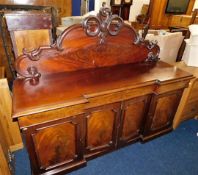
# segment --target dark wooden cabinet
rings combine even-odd
[[[120,15],[118,16],[122,17],[123,20],[129,20],[130,10],[130,8],[132,4],[132,0],[130,1],[121,0],[118,2],[114,1],[116,0],[111,0],[110,5],[111,3],[111,9],[113,14]]]
[[[148,109],[149,108],[150,96],[144,96],[142,97],[136,97],[136,98],[125,101],[122,104],[122,113],[120,121],[119,140],[119,146],[122,146],[131,142],[135,141],[141,137],[139,136],[141,136],[144,124]]]
[[[159,135],[160,133],[167,132],[171,130],[172,130],[172,125],[173,119],[177,110],[182,94],[183,91],[179,90],[176,91],[168,92],[164,94],[157,95],[157,94],[153,96],[150,106],[150,108],[147,119],[145,127],[145,130],[143,135],[143,139],[144,141],[154,137],[155,135]]]
[[[82,165],[85,163],[83,155],[83,149],[82,126],[83,116],[81,115],[79,116],[74,116],[69,118],[43,124],[40,124],[36,126],[33,126],[27,129],[24,129],[23,132],[27,141],[27,148],[31,158],[30,160],[32,164],[34,170],[36,174],[43,173],[50,170],[58,173],[60,170],[64,170],[63,166],[70,167],[74,165]],[[56,171],[52,170],[56,168]],[[67,168],[64,169],[67,171]]]
[[[158,61],[159,47],[153,43],[148,42],[139,37],[132,27],[122,23],[122,19],[111,14],[109,9],[103,8],[97,16],[92,16],[85,19],[82,24],[72,26],[63,32],[54,44],[50,46],[43,46],[31,52],[24,52],[24,54],[17,58],[15,63],[18,77],[14,82],[13,87],[13,119],[17,119],[21,130],[24,134],[31,163],[32,170],[34,175],[53,175],[62,174],[78,168],[85,165],[87,160],[100,155],[117,149],[123,146],[136,141],[150,139],[165,133],[172,129],[172,121],[178,106],[182,92],[188,85],[193,76],[164,62]]]
[[[115,149],[116,143],[117,130],[119,114],[120,114],[120,104],[118,103],[114,103],[116,104],[112,104],[98,107],[90,109],[88,113],[86,113],[86,128],[85,133],[86,131],[85,141],[86,157],[94,156],[98,154],[100,154],[106,151],[111,151],[109,150]]]

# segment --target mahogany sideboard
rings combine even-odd
[[[98,16],[87,17],[82,24],[72,26],[64,31],[53,45],[49,46],[43,46],[30,52],[24,50],[23,54],[16,59],[15,67],[19,77],[14,81],[13,90],[13,119],[17,120],[21,130],[25,137],[26,144],[31,164],[32,171],[34,175],[43,174],[41,175],[63,174],[86,165],[87,160],[117,149],[134,142],[139,141],[146,141],[166,133],[172,130],[172,122],[184,89],[188,86],[189,82],[193,77],[192,75],[166,63],[158,61],[159,47],[154,43],[147,41],[139,37],[131,26],[124,24],[120,17],[112,15],[108,8],[102,8]]]

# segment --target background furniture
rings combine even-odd
[[[5,16],[6,22],[8,29],[10,33],[12,43],[14,51],[15,57],[16,58],[23,53],[23,51],[24,47],[28,51],[36,49],[39,45],[48,45],[52,44],[52,22],[51,15],[48,13],[36,12],[18,12],[14,11],[16,12],[6,13]]]
[[[173,123],[173,127],[175,128],[183,121],[188,120],[194,118],[198,116],[198,78],[198,69],[197,67],[193,67],[187,66],[182,60],[181,62],[177,62],[173,64],[173,65],[177,67],[194,75],[194,79],[191,80],[188,88],[186,88],[182,97],[181,102],[179,106]]]
[[[131,6],[133,2],[133,0],[119,0],[121,1],[117,0],[119,1],[113,0],[110,1],[111,9],[111,10],[113,14],[117,14],[118,16],[122,17],[123,20],[127,20],[129,19],[130,9]],[[121,3],[116,3],[119,2]]]
[[[189,21],[190,22],[192,15],[193,8],[195,1],[196,0],[190,0],[189,7],[188,5],[187,13],[182,15],[175,15],[165,14],[165,9],[167,4],[167,0],[155,1],[155,0],[153,1],[152,10],[150,26],[151,29],[166,29],[170,26],[180,26],[180,23],[183,27],[185,26],[186,28],[189,24],[189,23],[185,21]],[[190,15],[188,16],[186,18],[186,15]],[[183,25],[184,24],[186,25]]]
[[[0,67],[0,79],[4,78],[5,74],[5,70],[4,67]]]
[[[141,140],[146,141],[166,133],[172,130],[172,124],[174,116],[180,101],[183,90],[188,86],[189,81],[194,77],[190,74],[175,68],[163,62],[157,62],[159,49],[157,45],[150,46],[149,42],[140,40],[134,29],[127,25],[123,25],[123,28],[113,35],[101,35],[107,28],[100,31],[101,33],[93,33],[89,31],[92,24],[93,15],[89,22],[83,26],[79,24],[71,27],[64,31],[59,37],[55,45],[46,47],[41,47],[39,52],[28,52],[16,59],[16,69],[21,78],[14,81],[13,92],[13,118],[18,120],[21,129],[25,137],[28,151],[30,156],[31,166],[34,174],[55,174],[68,172],[72,170],[86,165],[86,161],[90,159],[120,148],[131,143]],[[119,28],[113,24],[110,33]],[[101,26],[95,26],[99,31]],[[27,73],[30,68],[32,68],[28,75]]]
[[[15,46],[16,45],[12,45],[9,32],[8,32],[4,14],[7,12],[10,13],[14,11],[15,14],[15,12],[17,13],[23,12],[27,14],[29,11],[31,14],[31,11],[43,13],[47,13],[51,14],[52,22],[52,34],[53,38],[56,38],[56,32],[55,30],[58,22],[58,18],[56,9],[52,7],[46,6],[42,6],[24,5],[2,5],[1,3],[0,8],[0,36],[1,34],[0,41],[0,55],[1,57],[0,62],[0,66],[4,66],[6,71],[6,74],[9,82],[15,78],[15,72],[13,64],[14,57],[13,50],[13,46]],[[16,28],[13,30],[17,30]],[[16,41],[12,42],[15,43],[15,42]]]
[[[2,174],[11,175],[11,172],[8,164],[5,156],[2,148],[1,143],[0,144],[0,174],[4,175]]]
[[[190,34],[190,38],[185,40],[186,44],[186,47],[184,51],[183,58],[182,58],[187,65],[189,66],[193,66],[198,67],[198,57],[197,59],[198,51],[198,25],[194,24],[189,26],[189,30],[191,35]]]
[[[41,8],[50,7],[55,7],[53,8],[57,9],[58,15],[59,20],[61,17],[70,16],[72,15],[72,0],[58,0],[60,1],[54,0],[41,0],[37,1],[33,0],[24,1],[16,0],[0,0],[0,4],[3,5],[15,5],[23,7],[26,6],[26,7],[29,6],[29,8],[35,7],[36,6]]]
[[[4,78],[4,68],[0,67],[0,174],[5,175],[3,174],[9,175],[14,173],[15,162],[14,161],[14,157],[12,153],[13,152],[22,148],[23,148],[23,145],[18,125],[17,123],[12,121],[11,115],[12,107],[12,101],[7,81],[7,80],[2,78]]]
[[[160,54],[159,56],[161,60],[168,62],[175,62],[177,57],[178,52],[184,38],[184,35],[183,37],[182,32],[178,32],[172,33],[161,30],[157,31],[152,31],[156,33],[157,34],[149,34],[152,32],[150,31],[149,30],[147,36],[146,34],[146,39],[152,41],[157,41],[158,44],[160,48]]]
[[[190,25],[197,23],[198,23],[198,20],[196,20],[197,18],[198,9],[194,9],[192,16],[190,16],[190,21],[188,23],[185,27],[181,27],[181,25],[178,20],[177,25],[173,26],[175,25],[169,26],[170,31],[173,32],[179,32],[179,31],[183,33],[183,36],[185,36],[185,39],[189,39],[190,35],[190,32],[187,26]],[[178,53],[177,58],[176,62],[177,61],[181,61],[184,53],[184,51],[186,47],[186,43],[187,42],[183,41]],[[179,21],[182,23],[182,20]]]

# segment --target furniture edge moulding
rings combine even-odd
[[[103,7],[97,16],[90,16],[84,19],[83,23],[72,26],[65,30],[52,46],[42,46],[30,52],[24,49],[23,54],[16,59],[16,68],[18,76],[13,85],[13,118],[17,119],[26,140],[27,149],[29,154],[32,170],[34,174],[60,174],[65,173],[85,165],[88,159],[117,149],[125,145],[141,139],[145,141],[150,139],[154,136],[164,134],[172,129],[172,120],[183,89],[187,87],[189,82],[192,77],[191,75],[163,62],[158,62],[159,48],[156,43],[146,41],[138,35],[131,26],[123,24],[123,20],[119,17],[112,14],[108,8]],[[128,120],[132,121],[134,124],[129,124]],[[130,116],[135,114],[135,119]],[[173,103],[176,107],[172,109]],[[149,121],[146,126],[147,118]]]
[[[0,118],[0,124],[2,125],[3,131],[1,131],[5,133],[5,139],[8,145],[11,152],[18,150],[23,148],[23,144],[19,129],[19,127],[17,123],[12,121],[12,98],[9,89],[7,79],[0,79]]]
[[[138,35],[132,27],[126,24],[124,24],[122,19],[116,15],[112,15],[111,11],[107,8],[102,8],[97,16],[90,16],[84,19],[83,24],[77,24],[70,27],[63,32],[51,46],[42,46],[30,52],[25,49],[23,50],[23,54],[16,59],[15,66],[17,72],[20,78],[25,78],[33,80],[34,83],[39,80],[40,76],[45,75],[79,70],[84,69],[102,67],[111,66],[119,64],[135,63],[140,62],[154,62],[158,61],[159,51],[159,46],[154,42],[146,41]],[[80,42],[76,42],[77,39]]]

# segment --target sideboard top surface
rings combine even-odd
[[[154,84],[155,80],[159,80],[162,84],[186,78],[192,78],[191,74],[190,74],[168,64],[161,61],[157,63],[151,64],[145,63],[127,64],[108,67],[89,69],[81,70],[73,72],[61,73],[50,75],[44,75],[40,77],[38,84],[33,85],[25,79],[19,79],[15,80],[13,88],[13,117],[19,117],[21,112],[25,113],[26,110],[28,114],[32,110],[42,109],[40,108],[50,106],[55,106],[59,104],[64,104],[65,106],[77,104],[82,103],[87,103],[86,98],[95,94],[99,94],[107,92],[112,92],[116,90],[118,91],[128,87],[129,88],[141,87]]]
[[[89,98],[103,94],[111,93],[137,87],[141,87],[149,85],[154,85],[156,81],[161,84],[187,78],[191,79],[191,75],[165,63],[159,61],[159,46],[154,42],[145,41],[143,37],[139,36],[131,26],[124,24],[121,18],[112,14],[108,8],[102,8],[97,16],[90,16],[84,19],[82,24],[73,25],[64,31],[51,46],[40,46],[32,51],[23,50],[23,54],[18,57],[15,62],[15,67],[18,76],[13,85],[13,117],[16,118],[22,116],[57,108],[87,103]]]

